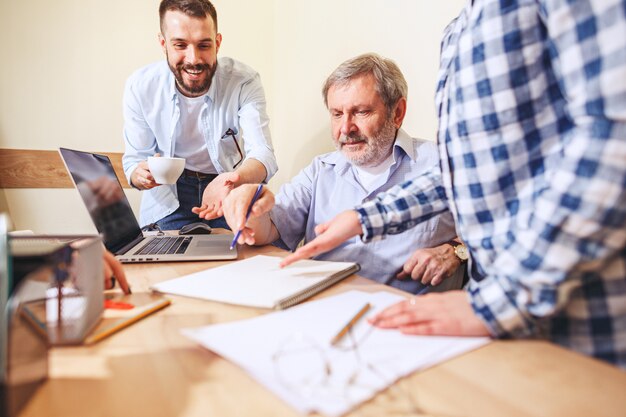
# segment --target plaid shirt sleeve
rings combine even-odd
[[[442,64],[449,56],[452,83],[467,83],[451,87],[440,105],[446,119],[440,127],[439,142],[445,153],[442,174],[432,172],[358,208],[365,239],[399,231],[448,206],[454,214],[461,237],[467,242],[473,262],[485,278],[472,280],[469,293],[474,310],[494,335],[521,337],[529,335],[542,335],[585,352],[619,362],[611,353],[624,352],[624,321],[626,258],[626,87],[626,2],[622,0],[572,1],[488,0],[474,2],[475,9],[465,15],[467,30],[479,30],[485,41],[480,45],[454,32],[442,53]],[[555,84],[538,86],[536,73],[549,72]],[[489,110],[488,103],[507,104],[504,111],[496,105]],[[510,81],[511,88],[499,88]],[[478,98],[471,102],[473,91]],[[438,88],[447,83],[442,79]]]
[[[626,216],[626,107],[626,3],[622,1],[540,1],[539,14],[547,32],[551,66],[566,103],[566,112],[571,118],[574,127],[562,133],[562,153],[547,168],[528,224],[517,224],[516,230],[511,231],[512,240],[506,249],[497,253],[490,268],[489,279],[471,282],[470,291],[473,308],[494,334],[518,337],[540,333],[536,319],[557,314],[567,308],[567,316],[587,320],[588,329],[600,328],[588,323],[601,320],[611,323],[612,303],[624,302],[623,284],[624,278],[623,262],[615,262],[626,247],[626,231],[624,227]],[[603,316],[590,317],[584,303],[603,303],[606,310]],[[592,330],[588,330],[590,338],[601,337]],[[589,285],[592,281],[603,281],[602,285]],[[572,329],[557,330],[563,336]]]
[[[441,171],[438,164],[417,178],[398,185],[379,195],[372,200],[356,208],[363,230],[362,240],[366,242],[379,239],[388,234],[398,234],[447,210],[446,204],[447,200],[444,188],[441,184]]]

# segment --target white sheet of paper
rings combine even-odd
[[[156,284],[151,288],[159,292],[247,306],[266,308],[274,308],[276,302],[291,295],[325,280],[330,276],[348,268],[355,264],[347,262],[313,261],[309,260],[301,261],[281,269],[278,264],[283,258],[259,255],[254,257],[231,263],[223,266],[202,271]]]
[[[183,334],[238,365],[301,413],[318,412],[330,416],[340,416],[402,377],[488,343],[489,338],[406,336],[395,330],[383,330],[370,326],[365,319],[388,306],[402,300],[401,296],[387,292],[368,293],[357,291],[351,291],[331,297],[305,303],[287,310],[241,321],[182,330]],[[358,342],[358,351],[349,348],[352,338],[344,337],[338,347],[330,346],[330,340],[368,301],[372,307],[364,317],[356,323],[352,334]],[[330,376],[324,377],[323,363],[330,365]],[[357,382],[348,382],[352,378]]]

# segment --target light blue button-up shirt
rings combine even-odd
[[[218,174],[231,171],[241,157],[231,136],[223,137],[226,131],[232,128],[245,158],[254,158],[265,166],[268,180],[277,172],[277,166],[271,142],[265,97],[258,73],[244,64],[229,58],[220,58],[209,90],[204,97],[205,103],[201,111],[200,128],[206,143],[206,150]],[[126,149],[123,159],[123,166],[128,181],[137,164],[157,152],[169,157],[176,155],[176,142],[181,140],[179,93],[175,86],[175,79],[165,60],[148,65],[138,70],[129,77],[124,92],[124,136]],[[175,185],[163,185],[143,192],[139,224],[144,225],[155,222],[175,211],[179,206]]]
[[[416,176],[438,164],[438,152],[435,144],[428,141],[413,139],[403,130],[399,130],[394,147],[394,161],[389,170],[386,183],[369,193],[360,185],[354,166],[338,151],[319,156],[290,182],[282,186],[276,197],[276,203],[270,215],[283,241],[292,251],[303,238],[307,243],[315,237],[314,229],[318,224],[329,221],[342,211],[352,209],[357,205],[370,200],[378,193]],[[356,237],[327,253],[320,255],[315,259],[358,262],[361,266],[360,275],[413,293],[424,292],[428,288],[410,278],[401,280],[394,277],[417,248],[437,246],[457,236],[451,213],[443,213],[399,235],[388,236],[380,241],[364,243]],[[435,288],[439,289],[460,288],[463,271],[460,267],[456,274]]]

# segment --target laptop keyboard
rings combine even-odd
[[[192,237],[155,237],[133,254],[133,255],[166,254],[180,254],[185,253],[191,241]]]

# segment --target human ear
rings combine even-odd
[[[399,129],[402,124],[403,120],[406,114],[407,103],[406,98],[402,97],[398,101],[395,106],[393,112],[393,117],[394,125]]]
[[[219,51],[220,46],[222,41],[222,37],[221,33],[217,33],[215,42],[216,44],[216,53],[220,52]]]
[[[161,47],[164,53],[166,53],[166,44],[165,46],[166,41],[162,33],[160,31],[157,36],[158,36],[158,40]]]

